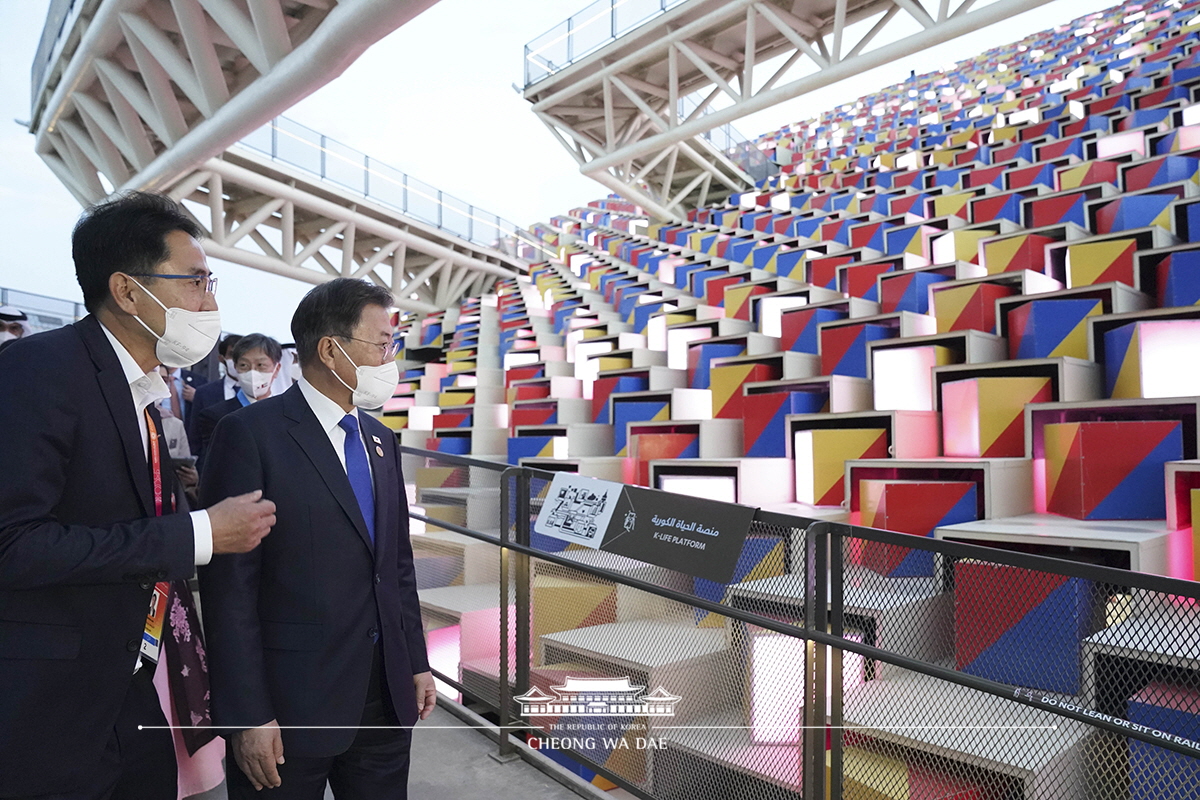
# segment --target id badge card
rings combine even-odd
[[[140,651],[142,659],[156,664],[159,658],[167,607],[168,595],[170,584],[166,582],[160,582],[155,584],[143,633]]]

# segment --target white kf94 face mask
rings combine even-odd
[[[359,366],[352,361],[339,344],[335,341],[335,345],[356,369],[357,387],[351,387],[334,372],[335,377],[348,389],[352,391],[351,401],[354,406],[366,409],[379,408],[392,397],[399,382],[399,372],[397,363],[393,360],[379,366]]]
[[[197,363],[211,352],[220,337],[221,323],[219,311],[195,312],[176,307],[169,308],[131,276],[135,283],[165,310],[165,330],[160,336],[138,316],[133,317],[157,339],[156,355],[160,362],[169,368],[183,368]]]
[[[237,373],[237,379],[241,389],[248,398],[253,401],[261,398],[268,394],[277,370],[270,372],[262,372],[255,370]]]

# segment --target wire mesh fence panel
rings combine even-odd
[[[1087,797],[1083,753],[1095,731],[1086,725],[1006,699],[972,690],[929,676],[893,667],[846,690],[840,753],[840,770],[834,762],[837,747],[828,753],[832,783],[841,783],[840,797],[887,796],[921,797],[930,799],[971,797],[989,800]],[[842,666],[849,671],[858,668],[848,652]],[[906,794],[894,794],[902,786]]]
[[[831,602],[840,610],[846,638],[928,666],[987,681],[1013,699],[846,651],[843,657],[845,756],[839,770],[846,798],[865,788],[907,783],[931,797],[954,796],[1045,798],[1178,798],[1196,790],[1200,761],[1078,718],[1079,713],[1190,742],[1200,741],[1200,616],[1195,599],[1147,589],[1156,579],[1143,575],[912,538],[921,544],[905,546],[906,537],[855,530],[855,534],[835,537],[835,569],[841,572]]]
[[[538,747],[645,797],[818,798],[1168,798],[1196,796],[1200,761],[1192,757],[1200,737],[1200,611],[1192,584],[1097,566],[758,512],[727,583],[702,580],[680,570],[538,534],[534,523],[548,499],[552,475],[416,451],[405,451],[412,510],[428,522],[413,538],[430,654],[449,689],[499,708],[505,692],[510,699],[508,723]],[[502,603],[501,551],[510,571]],[[484,540],[464,532],[485,528]]]
[[[502,466],[404,451],[402,458],[411,513],[419,516],[411,524],[415,574],[431,665],[443,691],[454,697],[460,690],[495,707],[499,701],[501,629],[501,595],[499,534],[501,522],[500,487]],[[454,528],[472,530],[474,537]]]

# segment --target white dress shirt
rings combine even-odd
[[[226,375],[223,379],[224,400],[232,399],[235,396],[236,392],[239,387],[239,383],[237,379]]]
[[[148,449],[149,445],[148,429],[144,411],[150,404],[169,396],[169,391],[160,374],[155,370],[144,374],[135,359],[108,328],[101,323],[102,329],[116,353],[119,362],[129,384],[142,443],[142,451],[149,465]],[[213,543],[211,524],[207,511],[199,510],[190,512],[195,540],[194,560],[197,566],[208,564],[212,557]]]
[[[297,382],[301,392],[329,439],[344,471],[346,470],[345,447],[346,431],[340,427],[339,422],[348,414],[339,405],[302,378]],[[360,444],[363,448],[373,475],[370,454],[366,452],[365,445],[360,436]],[[358,409],[354,408],[349,413],[359,418]]]

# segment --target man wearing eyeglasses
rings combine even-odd
[[[278,525],[262,547],[248,553],[215,557],[200,573],[211,669],[214,722],[232,731],[226,759],[230,800],[263,796],[304,799],[323,797],[327,781],[338,799],[398,800],[406,797],[411,726],[432,711],[436,698],[422,631],[399,450],[394,433],[363,410],[381,407],[399,383],[390,320],[391,292],[365,281],[343,278],[315,287],[301,300],[291,324],[303,372],[299,382],[280,396],[268,397],[224,416],[216,427],[201,480],[201,504],[259,489],[277,503]]]
[[[170,395],[157,367],[191,365],[211,350],[221,326],[199,228],[173,201],[159,195],[132,193],[87,209],[73,231],[73,257],[88,316],[71,326],[27,337],[0,356],[0,462],[23,465],[0,485],[0,797],[109,798],[120,800],[174,797],[197,760],[215,751],[218,783],[220,743],[211,742],[202,638],[187,580],[214,555],[255,549],[274,523],[274,505],[256,493],[215,503],[205,511],[190,511],[175,476],[155,402]],[[190,726],[174,737],[167,724]]]

